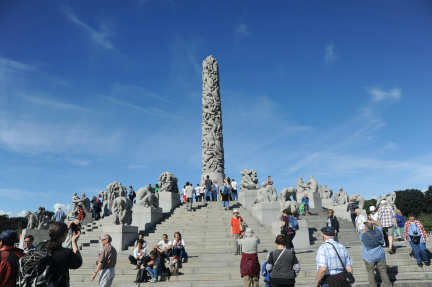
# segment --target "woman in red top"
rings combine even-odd
[[[84,211],[80,205],[78,205],[77,208],[77,219],[81,222],[83,221],[84,217]]]
[[[242,218],[242,217],[239,216],[239,212],[236,210],[233,211],[233,216],[231,219],[231,225],[232,233],[232,237],[234,237],[235,243],[235,247],[234,254],[236,255],[241,254],[241,244],[240,246],[237,242],[238,237],[241,235],[242,231],[240,231],[240,227],[241,223],[245,224]]]

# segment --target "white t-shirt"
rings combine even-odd
[[[198,196],[200,195],[200,187],[198,186],[196,187],[195,188],[195,195]]]
[[[185,191],[187,190],[184,188],[182,190],[182,195],[186,195]]]
[[[181,239],[180,242],[183,247],[185,247],[185,244],[183,239]],[[177,240],[174,240],[173,242],[173,246],[175,246],[177,244]]]
[[[159,242],[158,245],[160,249],[165,250],[168,246],[172,245],[172,242],[168,240],[167,239],[167,243],[166,244],[163,240]]]
[[[145,248],[147,244],[147,241],[143,240],[143,248]],[[136,240],[134,244],[134,246],[138,246],[137,245],[138,240]]]
[[[232,180],[231,185],[235,191],[236,190],[237,190],[239,185],[238,184],[237,182],[233,181]]]
[[[146,248],[142,248],[141,250],[141,254],[140,256],[138,248],[139,247],[135,248],[133,254],[134,258],[137,258],[138,255],[140,257],[137,259],[141,259],[147,255],[147,251]]]

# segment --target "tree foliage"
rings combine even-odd
[[[376,206],[377,200],[375,199],[368,199],[370,200],[365,200],[364,207],[364,208],[369,216],[370,213],[370,206]]]
[[[26,226],[27,228],[28,220],[26,217],[15,217],[9,218],[9,216],[5,214],[1,215],[0,216],[0,233],[4,231],[5,230],[12,230],[16,231],[18,235],[21,234],[22,231]]]
[[[396,191],[396,199],[395,204],[405,217],[410,213],[412,213],[417,216],[422,213],[426,212],[425,196],[423,192],[417,189],[407,189],[403,191]]]

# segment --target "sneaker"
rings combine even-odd
[[[388,251],[390,254],[394,254],[395,252],[393,249],[389,249]]]
[[[421,263],[418,263],[418,266],[421,267],[423,266],[423,263],[419,262]]]
[[[144,269],[146,268],[144,265],[140,265],[142,266],[139,268]]]
[[[139,266],[137,265],[133,267],[133,270],[135,270],[139,269]]]
[[[426,266],[430,266],[431,262],[429,261],[424,263]]]

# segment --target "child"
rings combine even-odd
[[[270,287],[269,282],[270,284],[270,272],[272,271],[267,271],[266,269],[266,265],[267,265],[270,253],[268,254],[267,255],[267,261],[264,262],[262,269],[261,274],[264,278],[264,282],[267,284],[264,286],[269,287]]]
[[[304,207],[305,205],[306,204],[302,203],[299,208],[300,215],[303,215],[304,213]]]

